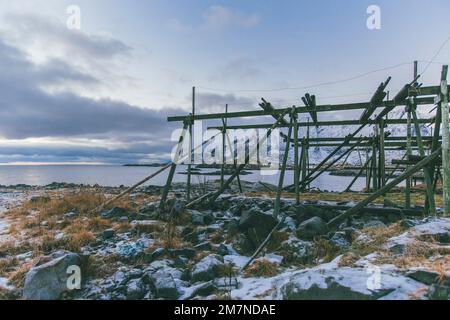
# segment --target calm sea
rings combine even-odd
[[[15,185],[19,184],[36,185],[40,186],[49,184],[53,182],[63,182],[81,184],[98,184],[104,186],[119,186],[121,185],[130,186],[141,180],[159,169],[151,167],[132,167],[100,165],[96,166],[76,165],[66,165],[58,166],[50,165],[48,166],[0,166],[0,185]],[[323,190],[338,191],[344,191],[354,177],[331,176],[326,172],[311,185]],[[278,175],[261,175],[259,171],[249,171],[253,174],[241,176],[242,180],[253,182],[260,181],[277,185],[278,183]],[[166,181],[169,169],[162,173],[147,183],[150,185],[163,185]],[[187,176],[179,173],[187,171],[184,166],[179,166],[176,174],[174,178],[175,182],[185,182]],[[218,176],[193,176],[192,180],[194,184],[205,178],[209,179],[218,179]],[[293,181],[293,171],[286,171],[285,185],[290,185]],[[354,190],[362,190],[365,185],[364,179],[359,179],[352,188]],[[202,169],[206,172],[211,171],[217,171],[214,169]]]

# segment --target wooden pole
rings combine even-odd
[[[231,183],[239,174],[244,168],[246,164],[252,156],[256,153],[258,149],[255,146],[253,149],[245,158],[244,164],[240,164],[231,176],[225,181],[224,186],[219,189],[221,190],[219,190],[213,194],[209,200],[209,205],[212,205],[217,198],[223,193],[226,188],[228,188]],[[287,109],[286,111],[279,116],[277,120],[264,136],[258,143],[261,144],[265,141],[275,128],[277,128],[280,122],[284,120],[284,116],[291,110]]]
[[[188,129],[188,122],[187,120],[184,124],[182,132],[180,136],[175,155],[174,160],[171,165],[168,177],[166,183],[165,187],[164,187],[160,202],[160,208],[164,208],[170,188],[172,183],[173,177],[175,173],[180,153],[185,136]],[[193,150],[189,150],[190,153]]]
[[[196,89],[194,86],[192,89],[192,114],[191,121],[189,121],[189,128],[190,138],[189,136],[190,141],[189,142],[190,154],[188,166],[187,185],[187,200],[189,203],[191,196],[191,175],[193,156],[193,127],[195,119],[195,107],[196,93]]]
[[[357,180],[362,174],[369,164],[369,162],[372,160],[369,158],[364,165],[363,165],[358,173],[351,182],[344,192],[349,192],[354,184]]]
[[[434,195],[433,184],[433,180],[428,167],[425,167],[423,170],[425,180],[427,196],[427,200],[426,211],[433,215],[436,215],[436,209]],[[410,106],[413,119],[415,127],[416,134],[416,138],[419,148],[419,153],[421,157],[425,157],[425,151],[420,130],[420,125],[419,125],[417,116],[414,104],[414,99],[412,96]]]
[[[298,126],[298,118],[297,114],[293,113],[294,129],[293,127],[294,133],[294,182],[295,188],[296,204],[299,204],[300,202],[299,184],[300,178],[299,155],[299,151]]]
[[[274,210],[273,214],[274,218],[277,218],[280,210],[281,196],[282,189],[283,187],[286,168],[287,162],[289,155],[290,142],[292,135],[292,125],[288,130],[288,135],[286,140],[285,153],[284,151],[283,161],[280,173],[278,187],[274,206]],[[294,116],[295,116],[292,112],[291,114],[291,118],[290,122],[292,123],[294,120]]]
[[[448,65],[444,65],[442,69],[441,78],[441,92],[440,94],[442,117],[442,165],[443,181],[442,185],[443,193],[443,206],[444,214],[450,214],[450,126],[449,113],[448,92],[447,77],[448,69]]]
[[[412,138],[411,117],[411,111],[409,106],[407,104],[406,108],[407,118],[407,148],[406,153],[408,158],[412,155],[412,151],[411,147],[412,143]],[[409,176],[406,180],[405,197],[405,207],[409,209],[411,206],[411,179]],[[407,169],[407,171],[410,167],[408,164]]]
[[[338,224],[342,222],[349,217],[357,213],[365,207],[365,206],[386,193],[401,182],[406,179],[410,177],[415,173],[419,171],[433,161],[439,156],[441,152],[441,148],[437,150],[429,156],[423,159],[415,165],[407,170],[401,175],[385,185],[384,187],[375,192],[359,203],[350,209],[338,216],[329,221],[327,225],[331,228],[335,228]]]
[[[385,123],[384,119],[380,119],[380,123],[379,154],[379,165],[380,179],[379,186],[382,187],[386,184],[386,179],[385,158]]]
[[[225,152],[226,146],[226,137],[227,123],[227,119],[222,118],[223,125],[222,134],[222,157],[221,176],[221,187],[223,186],[224,182],[224,175],[226,160]],[[227,115],[228,109],[228,104],[226,104],[225,108],[225,112]]]

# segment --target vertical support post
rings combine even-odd
[[[373,185],[373,189],[374,191],[378,190],[378,181],[377,162],[377,152],[376,141],[373,141],[372,146],[372,168],[373,172],[372,175]]]
[[[426,189],[427,195],[427,199],[425,209],[425,213],[431,213],[432,215],[436,215],[436,211],[434,195],[432,177],[430,173],[429,166],[423,168],[423,172],[425,180]],[[425,149],[423,143],[422,136],[420,131],[420,127],[416,112],[416,107],[414,97],[410,97],[408,103],[410,106],[415,128],[416,134],[416,138],[418,146],[420,156],[425,158]]]
[[[165,204],[170,189],[177,165],[185,136],[188,129],[188,124],[189,120],[188,120],[184,122],[184,124],[183,129],[181,134],[179,140],[176,150],[176,153],[172,164],[170,170],[166,183],[165,187],[164,187],[160,202],[160,209],[164,209]],[[192,149],[190,149],[189,152],[192,152]]]
[[[440,94],[442,118],[442,171],[443,181],[442,185],[443,193],[443,206],[444,214],[450,214],[450,132],[449,113],[448,88],[447,81],[448,65],[444,65],[442,69],[441,78],[441,90]]]
[[[294,133],[294,182],[295,188],[296,204],[300,204],[300,199],[299,186],[300,178],[299,157],[299,150],[298,131],[299,127],[298,126],[298,115],[295,113],[293,113],[294,129],[293,127]]]
[[[412,154],[412,135],[411,116],[411,112],[410,107],[407,103],[406,107],[407,119],[407,148],[406,152],[407,156],[407,160]],[[411,177],[406,178],[405,199],[405,207],[410,209],[411,205]],[[406,170],[409,170],[410,166],[411,165],[407,165]]]
[[[221,176],[221,187],[223,187],[224,183],[224,173],[226,161],[226,156],[225,152],[226,146],[226,137],[227,123],[227,119],[222,119],[223,124],[222,135],[222,157]],[[227,114],[228,110],[228,104],[226,104],[225,109],[225,114]]]
[[[193,157],[193,130],[195,111],[195,106],[196,90],[195,85],[192,89],[192,121],[190,121],[189,126],[189,152],[190,152],[188,165],[187,186],[187,201],[189,202],[191,198],[191,173]]]
[[[369,161],[369,164],[366,169],[366,192],[370,192],[370,177],[372,165]],[[364,151],[366,151],[366,162],[368,159],[372,159],[369,156],[369,148],[368,148]]]
[[[379,149],[379,170],[380,180],[379,185],[380,187],[384,187],[386,183],[386,179],[385,160],[385,123],[384,119],[380,119],[380,128]]]
[[[305,151],[306,151],[305,156],[305,164],[307,176],[311,175],[310,174],[310,161],[309,154],[310,136],[310,128],[308,124],[307,130],[306,148]],[[310,190],[310,183],[308,183],[306,187],[307,187],[307,190]],[[309,117],[308,119],[308,123],[309,123]]]
[[[293,113],[295,109],[294,110],[294,106],[290,115],[291,118],[287,136],[285,150],[283,158],[283,161],[280,173],[278,186],[276,198],[275,200],[273,216],[277,219],[280,209],[281,198],[281,194],[283,187],[285,174],[287,163],[287,162],[289,155],[289,150],[291,142],[292,132],[293,128],[292,124],[293,124],[294,115]]]

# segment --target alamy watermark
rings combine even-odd
[[[380,30],[381,28],[381,8],[377,5],[370,5],[367,9],[367,13],[369,16],[366,21],[366,25],[369,30]]]
[[[69,30],[81,30],[81,8],[77,5],[71,5],[67,7],[66,12],[68,16],[67,15],[66,25]]]
[[[280,153],[280,133],[279,129],[270,130],[266,129],[229,129],[224,133],[216,129],[210,129],[203,131],[203,125],[202,121],[196,121],[193,127],[192,142],[192,152],[190,152],[191,146],[191,139],[189,130],[185,130],[184,135],[182,129],[175,130],[172,134],[171,140],[179,142],[172,150],[172,161],[177,164],[227,164],[231,165],[235,164],[239,165],[244,164],[256,165],[260,167],[262,175],[270,175],[277,174],[279,169]],[[180,142],[180,136],[184,136]]]
[[[66,284],[67,288],[69,291],[76,290],[80,290],[82,281],[81,268],[76,265],[72,265],[67,268],[66,273],[68,277],[67,278]]]

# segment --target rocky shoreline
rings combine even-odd
[[[160,187],[150,186],[140,188],[127,199],[94,215],[91,210],[105,199],[119,193],[123,189],[63,184],[54,184],[44,187],[20,186],[1,188],[2,204],[8,204],[0,218],[3,222],[3,235],[9,238],[0,244],[0,299],[75,299],[108,300],[176,299],[180,300],[201,299],[448,299],[450,292],[450,217],[422,217],[384,204],[377,204],[342,224],[337,230],[328,230],[326,223],[342,212],[339,208],[354,205],[352,201],[303,200],[299,206],[289,197],[283,198],[281,212],[286,215],[283,225],[276,231],[262,254],[243,271],[243,266],[279,220],[273,217],[273,196],[258,184],[244,183],[245,195],[238,194],[238,187],[234,185],[211,206],[185,209],[183,200],[185,184],[175,184],[167,206],[163,211],[159,207]],[[82,278],[79,288],[67,289],[67,269],[70,265],[80,267]],[[193,192],[205,192],[202,185]],[[7,201],[12,193],[16,194],[15,200]]]

